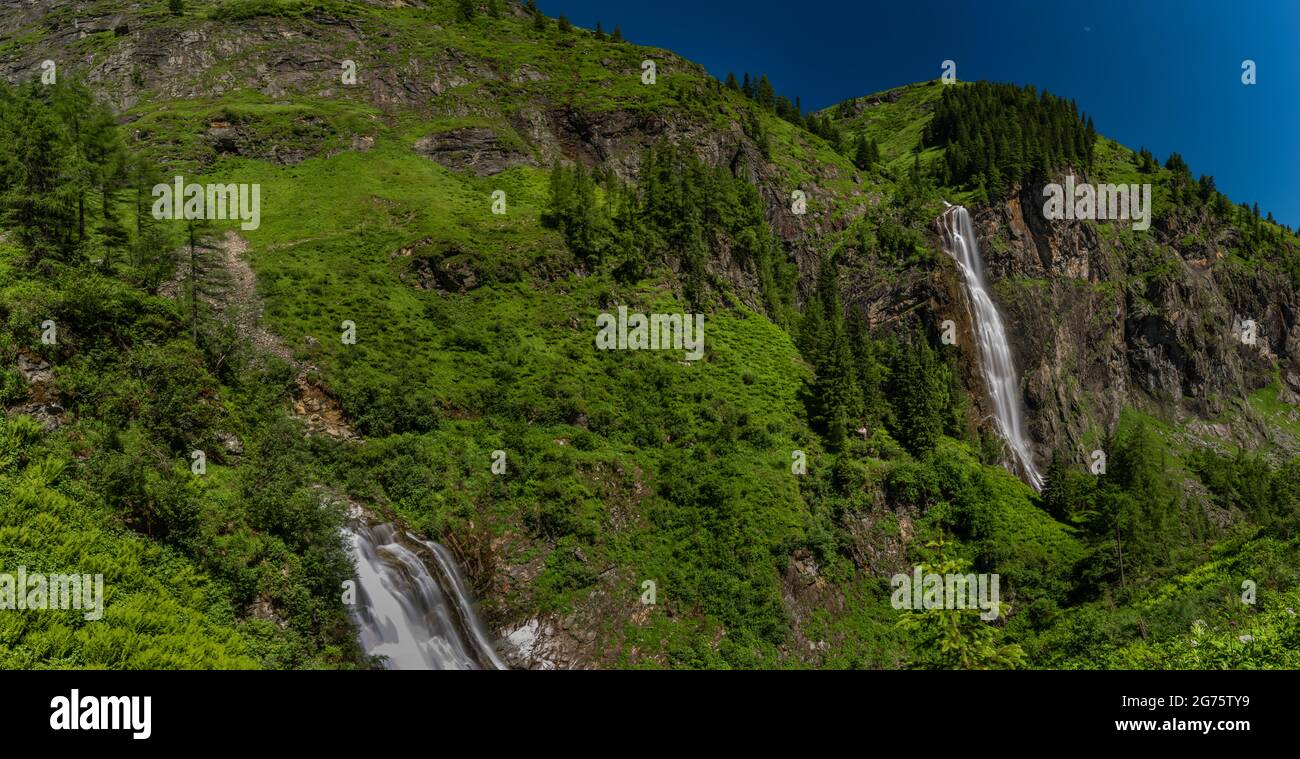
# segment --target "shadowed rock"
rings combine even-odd
[[[418,153],[454,171],[472,171],[478,176],[490,176],[514,167],[534,164],[530,158],[501,141],[494,129],[481,127],[465,127],[424,137],[415,143],[414,148]]]

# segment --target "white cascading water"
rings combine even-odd
[[[992,402],[1000,434],[1010,447],[1020,474],[1035,490],[1042,491],[1043,479],[1035,466],[1022,416],[1018,374],[1015,370],[1003,321],[989,292],[978,245],[968,211],[962,206],[949,205],[942,216],[943,248],[959,265],[966,285],[979,352],[981,370]]]
[[[357,568],[357,599],[353,607],[361,647],[367,655],[384,657],[388,669],[508,669],[499,657],[474,609],[469,588],[450,554],[439,544],[399,535],[392,524],[370,525],[356,517],[345,531]],[[421,544],[430,552],[434,564],[427,563],[416,551]]]

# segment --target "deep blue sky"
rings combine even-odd
[[[1135,149],[1145,144],[1162,160],[1172,151],[1182,152],[1195,174],[1210,174],[1233,202],[1255,202],[1285,224],[1300,226],[1300,194],[1294,185],[1300,170],[1300,0],[1090,0],[1086,3],[1018,0],[946,1],[904,0],[812,3],[786,0],[650,0],[642,3],[601,0],[538,0],[547,15],[565,14],[576,25],[592,28],[599,19],[609,32],[617,23],[630,41],[667,48],[702,64],[719,79],[729,72],[767,73],[781,95],[800,96],[805,111],[914,81],[937,78],[942,60],[955,60],[959,80],[985,79],[1035,85],[1076,101],[1094,118],[1098,131]],[[1257,85],[1241,84],[1241,62],[1249,57],[1258,64]]]

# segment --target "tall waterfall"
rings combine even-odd
[[[356,514],[345,532],[357,566],[357,603],[353,606],[362,649],[369,655],[386,657],[386,666],[391,669],[507,669],[495,651],[487,632],[475,613],[468,586],[450,554],[443,546],[400,533],[392,524],[368,524]],[[429,561],[421,556],[427,549]]]
[[[980,357],[980,368],[993,404],[999,432],[1011,449],[1019,474],[1037,490],[1042,490],[1043,480],[1034,463],[1022,416],[1019,383],[1002,319],[990,295],[977,242],[968,211],[963,206],[950,206],[942,216],[943,248],[959,265],[967,290]]]

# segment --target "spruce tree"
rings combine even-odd
[[[1074,511],[1074,507],[1069,490],[1068,474],[1069,470],[1065,462],[1059,453],[1055,453],[1045,475],[1041,497],[1044,508],[1050,515],[1059,520],[1066,521]]]
[[[938,441],[945,427],[945,410],[948,404],[948,382],[933,351],[923,335],[913,333],[905,343],[899,344],[891,370],[891,388],[890,397],[895,419],[895,437],[912,453],[919,456],[932,449]]]
[[[48,258],[71,261],[78,246],[79,208],[82,167],[71,138],[63,122],[32,84],[15,99],[13,115],[5,126],[4,144],[5,180],[0,202],[0,218],[11,228],[33,264]]]
[[[879,361],[877,345],[869,336],[866,316],[862,311],[854,310],[846,321],[847,335],[850,347],[853,353],[855,366],[855,381],[861,393],[861,412],[869,428],[879,426],[889,417],[889,408],[885,390],[887,370]]]
[[[819,271],[817,284],[818,298],[816,309],[820,311],[820,323],[824,333],[818,341],[820,350],[817,359],[815,380],[812,387],[811,397],[814,407],[813,422],[826,436],[828,444],[833,448],[840,448],[846,439],[849,418],[858,416],[860,395],[855,382],[852,351],[847,338],[838,287],[837,266],[833,257],[827,257]]]
[[[854,155],[854,162],[857,167],[862,170],[869,169],[875,162],[872,152],[872,147],[863,133],[858,134]]]
[[[1027,658],[1022,648],[1015,644],[1000,645],[998,629],[983,620],[977,609],[922,608],[919,599],[913,599],[912,609],[903,612],[898,624],[912,643],[908,666],[915,669],[1014,669],[1025,665]],[[926,543],[935,553],[934,559],[920,564],[922,574],[936,574],[944,577],[970,576],[971,568],[968,560],[948,558],[948,544],[940,534],[939,540]]]
[[[132,200],[134,240],[130,253],[130,264],[135,270],[135,281],[150,293],[156,293],[158,285],[170,274],[172,263],[169,258],[169,241],[166,232],[152,214],[153,197],[152,188],[164,181],[164,177],[151,160],[137,154],[127,161],[125,183]]]
[[[219,258],[219,249],[210,239],[212,232],[210,222],[200,218],[186,218],[184,227],[186,243],[181,253],[182,257],[180,264],[183,281],[186,305],[193,339],[196,345],[200,344],[200,333],[209,325],[208,318],[212,302],[221,296],[227,285],[226,272]]]
[[[755,99],[760,105],[769,110],[775,110],[776,98],[774,89],[766,74],[762,74],[755,91]]]

